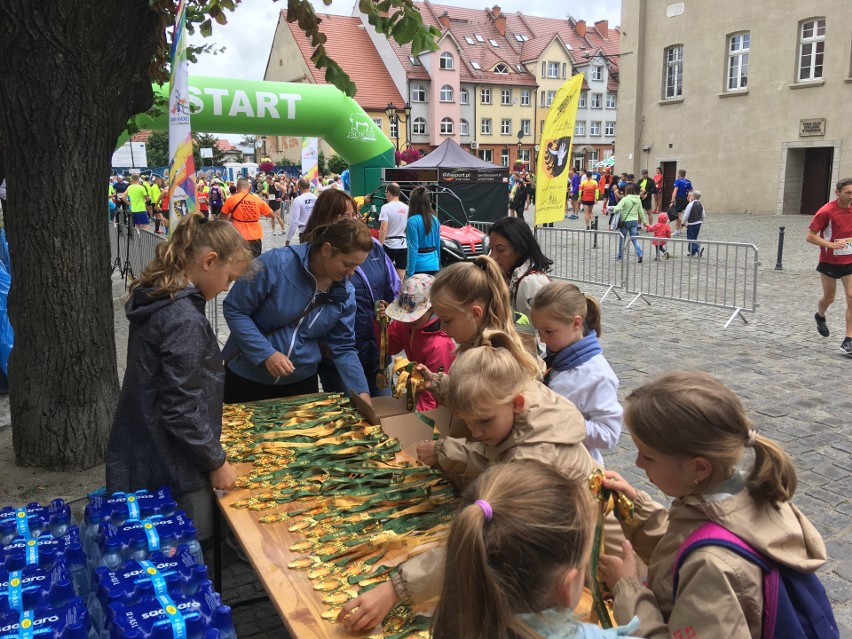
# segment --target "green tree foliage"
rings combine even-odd
[[[146,143],[146,147],[147,161],[149,166],[154,167],[169,166],[169,143],[167,130],[158,130],[151,133]]]
[[[318,173],[321,177],[327,175],[328,171],[326,160],[325,156],[323,151],[319,151],[318,156]]]
[[[341,156],[337,154],[333,154],[327,161],[327,165],[329,172],[339,175],[349,167],[349,165]]]
[[[213,165],[220,166],[224,163],[225,157],[218,145],[218,138],[214,135],[207,133],[197,133],[193,132],[193,152],[196,170],[200,169],[204,165],[209,166]],[[213,154],[212,163],[210,158],[201,158],[200,151],[201,148],[213,148]]]

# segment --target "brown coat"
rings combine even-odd
[[[570,477],[581,480],[587,478],[598,466],[582,443],[586,436],[585,419],[571,402],[539,382],[531,380],[521,392],[525,401],[525,408],[516,418],[513,430],[499,446],[491,447],[478,442],[452,438],[443,439],[436,449],[439,466],[452,478],[463,483],[470,482],[492,464],[533,459],[554,465]],[[422,603],[440,594],[445,548],[439,547],[404,562],[392,576],[392,582],[398,596],[404,601]],[[624,537],[615,518],[611,514],[606,518],[605,533],[607,552],[620,555]]]
[[[648,586],[644,587],[636,577],[621,578],[615,587],[615,619],[624,624],[636,614],[641,621],[639,636],[655,639],[678,636],[699,638],[760,639],[763,606],[762,577],[760,569],[747,560],[722,547],[710,546],[696,549],[687,557],[680,571],[677,598],[673,598],[673,569],[678,549],[687,536],[708,520],[721,525],[776,562],[803,572],[813,572],[826,562],[826,549],[820,534],[793,504],[782,502],[777,510],[770,506],[756,503],[745,488],[742,475],[736,474],[717,495],[691,496],[675,500],[669,511],[641,491],[636,501],[636,517],[632,526],[624,526],[624,531],[640,558],[648,564]]]

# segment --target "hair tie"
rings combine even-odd
[[[749,429],[746,443],[745,444],[746,447],[753,447],[756,441],[758,434],[758,429]]]
[[[477,259],[473,262],[475,266],[484,271],[486,271],[487,267],[487,262],[484,260]]]
[[[198,224],[201,225],[202,225],[208,222],[208,218],[204,217],[202,217],[198,220]]]
[[[493,517],[493,511],[491,505],[485,500],[480,499],[475,501],[474,504],[482,509],[484,516],[486,522],[490,522]]]
[[[490,339],[485,338],[485,339],[482,340],[481,345],[482,346],[489,347],[493,347],[492,343]]]

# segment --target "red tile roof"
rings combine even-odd
[[[371,111],[383,111],[388,103],[405,104],[407,100],[400,95],[383,61],[358,17],[318,14],[322,21],[320,29],[327,37],[325,48],[328,55],[338,63],[356,85],[357,89],[355,100],[363,109]],[[316,68],[310,60],[313,50],[308,39],[296,23],[286,22],[286,10],[282,10],[281,14],[306,62],[315,83],[320,84],[328,84],[325,79],[325,72]]]

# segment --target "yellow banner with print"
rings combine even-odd
[[[571,164],[572,136],[574,131],[576,116],[584,74],[578,74],[567,80],[557,92],[549,108],[542,133],[537,164],[537,183],[535,209],[535,224],[539,225],[563,220],[568,184],[568,170]]]

